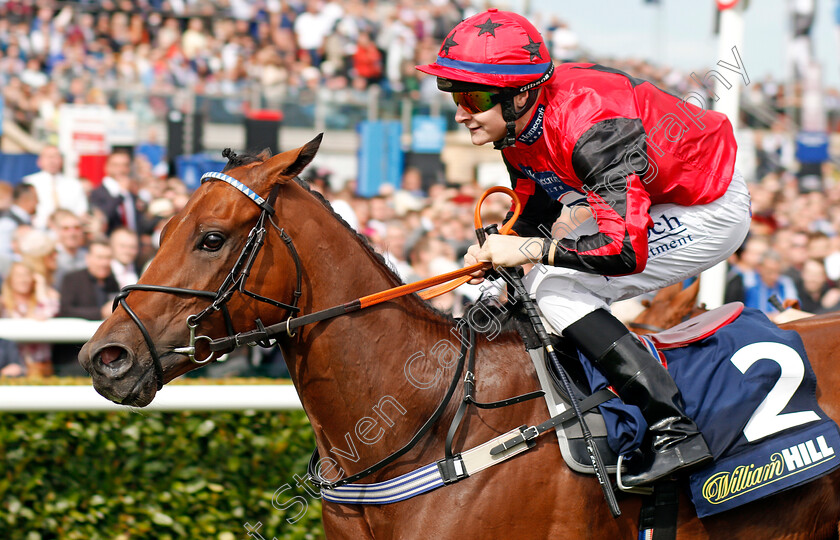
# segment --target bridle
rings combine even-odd
[[[152,358],[158,391],[163,387],[163,371],[159,354],[147,329],[139,317],[126,302],[126,298],[133,291],[159,292],[171,294],[192,296],[209,299],[211,303],[201,311],[187,317],[186,322],[190,335],[188,346],[175,348],[172,352],[184,355],[197,364],[204,364],[216,359],[217,350],[212,350],[208,356],[202,359],[196,358],[196,343],[203,340],[214,341],[208,336],[195,334],[200,322],[212,313],[222,311],[229,339],[237,335],[226,304],[236,291],[256,300],[287,311],[287,318],[301,311],[297,305],[302,292],[302,270],[300,258],[289,235],[275,224],[271,218],[275,214],[274,205],[281,184],[274,183],[267,199],[263,198],[235,178],[219,172],[207,172],[201,178],[201,183],[214,180],[223,181],[237,189],[261,208],[261,212],[238,257],[219,289],[215,292],[158,285],[137,284],[125,286],[114,300],[114,310],[118,305],[123,307],[142,333]],[[245,286],[256,257],[264,244],[267,233],[266,221],[276,230],[289,250],[296,268],[296,287],[290,304],[282,303],[247,290]],[[259,318],[254,321],[258,329],[265,328]],[[259,344],[269,346],[267,342]]]

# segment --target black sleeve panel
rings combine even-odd
[[[603,275],[626,275],[644,270],[647,259],[647,236],[649,197],[643,188],[641,178],[648,165],[645,159],[645,133],[640,119],[616,118],[597,123],[584,133],[575,144],[572,155],[572,166],[587,191],[587,200],[596,217],[599,233],[578,238],[561,240],[552,261],[555,265]]]
[[[510,175],[512,188],[518,195],[523,205],[521,214],[512,230],[522,237],[547,237],[546,231],[550,231],[554,222],[559,216],[563,207],[562,203],[550,197],[546,191],[534,181],[526,177],[505,159],[504,161]],[[504,224],[512,218],[513,214],[512,208],[505,217]],[[524,191],[532,192],[528,195],[523,195]],[[520,182],[527,185],[519,185]]]

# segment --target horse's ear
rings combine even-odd
[[[680,282],[672,285],[665,287],[656,293],[654,300],[658,302],[664,302],[669,301],[680,291],[682,286]]]
[[[678,293],[675,298],[675,302],[684,305],[694,305],[699,289],[699,277],[690,285]]]
[[[284,179],[288,179],[297,175],[311,162],[318,150],[323,136],[323,132],[314,138],[299,149],[279,154],[270,159],[265,165],[268,170],[267,174],[269,178],[273,179],[279,176]],[[290,157],[294,157],[290,164],[289,162]]]
[[[273,155],[271,150],[268,146],[259,153],[257,157],[262,161],[266,161],[270,159]]]
[[[321,133],[303,146],[294,162],[283,171],[283,176],[292,177],[297,175],[312,161],[320,146],[323,137],[323,133]]]

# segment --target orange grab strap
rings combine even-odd
[[[481,206],[488,195],[499,192],[504,193],[511,197],[514,205],[513,217],[499,229],[499,234],[517,234],[510,231],[521,213],[521,202],[515,192],[509,188],[501,186],[496,186],[490,188],[483,193],[478,202],[475,208],[474,217],[474,223],[476,230],[482,229],[483,225],[480,213]],[[444,283],[427,291],[419,292],[419,296],[425,300],[429,300],[443,294],[447,293],[468,282],[472,277],[468,275],[456,279],[449,283]]]

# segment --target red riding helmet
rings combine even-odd
[[[499,103],[506,123],[506,135],[494,143],[495,148],[502,149],[515,144],[515,121],[526,113],[536,101],[538,94],[536,88],[550,79],[554,71],[554,66],[547,48],[539,32],[527,19],[515,13],[490,9],[485,12],[466,19],[457,25],[444,40],[435,63],[415,67],[420,71],[436,76],[439,90],[455,93],[489,91],[496,95],[487,104]],[[513,97],[523,92],[528,92],[528,99],[525,105],[518,109],[514,106]]]
[[[444,91],[466,91],[477,86],[511,89],[511,93],[521,93],[546,82],[553,73],[553,64],[547,48],[538,30],[525,18],[515,13],[491,9],[461,21],[448,35],[441,46],[437,60],[431,64],[416,66],[418,70],[438,77],[438,87]]]

